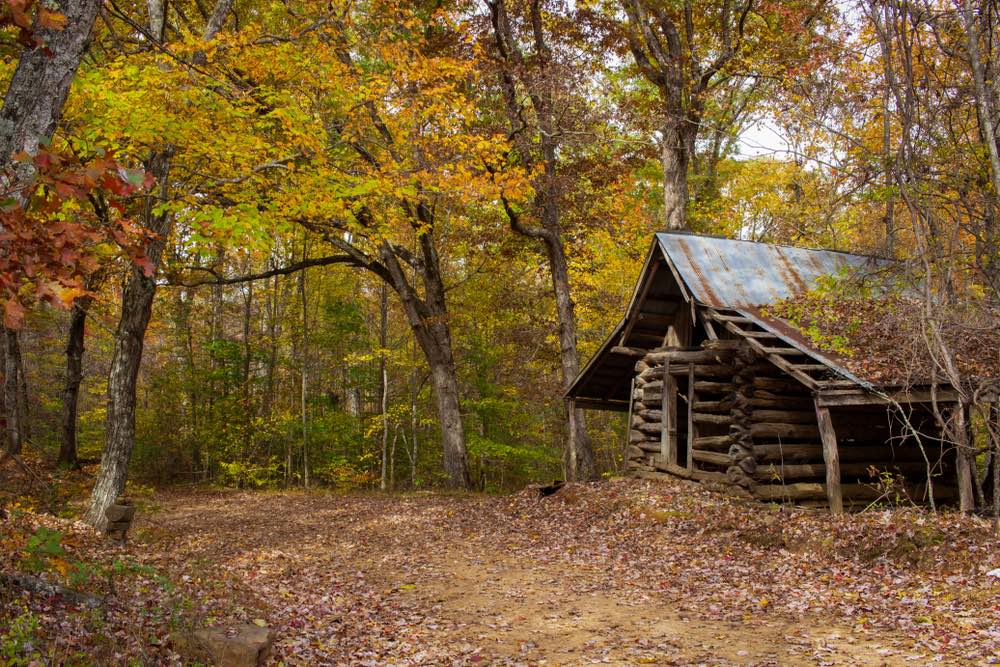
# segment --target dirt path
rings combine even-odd
[[[479,497],[229,493],[159,497],[162,508],[139,527],[144,541],[170,571],[183,573],[182,583],[206,623],[221,624],[261,620],[278,631],[273,664],[360,665],[462,664],[529,665],[920,665],[942,660],[927,649],[940,630],[911,634],[883,625],[852,616],[856,605],[874,616],[876,599],[859,603],[856,590],[875,589],[870,568],[821,567],[814,554],[802,558],[786,549],[750,549],[724,554],[714,532],[685,539],[686,525],[637,524],[645,514],[633,507],[632,490],[622,497],[602,489],[580,505],[570,497],[545,506],[526,501]],[[955,660],[954,654],[969,649],[949,639],[944,664],[988,664],[987,660]],[[904,586],[901,574],[882,565],[874,569]],[[699,558],[686,551],[693,544],[706,551]],[[814,611],[830,598],[831,612]],[[804,595],[811,610],[799,613]]]
[[[859,636],[850,629],[826,624],[794,623],[756,619],[739,622],[706,621],[680,614],[672,606],[654,598],[619,590],[594,590],[587,592],[568,590],[567,579],[575,579],[575,573],[530,564],[516,558],[499,556],[473,557],[461,552],[451,552],[437,562],[435,576],[420,579],[414,593],[429,607],[440,605],[440,615],[461,627],[451,635],[455,641],[488,646],[491,654],[506,661],[522,661],[542,665],[610,664],[717,665],[903,665],[904,661],[879,655],[886,648]]]

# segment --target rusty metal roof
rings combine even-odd
[[[682,232],[667,232],[656,234],[657,242],[697,302],[717,308],[737,308],[764,305],[798,294],[815,287],[818,276],[834,274],[845,268],[859,268],[876,265],[877,261],[867,257],[827,250],[817,250],[695,235]]]
[[[736,311],[845,378],[863,386],[868,383],[848,372],[840,360],[817,350],[786,322],[765,316],[758,307],[800,294],[816,286],[817,278],[845,270],[874,270],[886,265],[886,261],[836,251],[811,249],[695,235],[687,232],[663,232],[656,235],[623,319],[567,390],[566,395],[583,407],[627,410],[634,358],[617,351],[619,347],[645,349],[660,345],[672,313],[661,305],[665,299],[717,309]],[[640,329],[644,316],[661,324],[657,327]]]

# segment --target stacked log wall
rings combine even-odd
[[[813,391],[771,363],[755,355],[743,340],[711,340],[696,348],[657,348],[637,362],[626,470],[642,478],[668,474],[718,485],[731,492],[768,501],[823,505],[827,502],[826,468]],[[883,410],[845,408],[833,411],[839,453],[842,495],[846,505],[855,507],[876,500],[885,490],[886,473],[900,481],[899,488],[916,502],[926,501],[926,462],[912,438],[905,438],[899,425],[891,429],[889,413]],[[677,404],[676,439],[687,444],[687,451],[675,461],[667,460],[664,442],[664,371],[676,384]],[[955,490],[942,482],[951,474],[939,440],[924,438],[925,449],[941,477],[935,484],[935,498],[948,500]],[[934,430],[921,421],[917,424],[927,432]]]

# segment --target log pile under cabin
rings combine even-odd
[[[627,471],[644,479],[675,476],[708,484],[734,494],[764,501],[829,506],[832,511],[865,507],[877,501],[948,502],[956,498],[971,471],[963,470],[933,417],[929,388],[876,386],[850,374],[835,359],[814,349],[786,323],[762,316],[761,306],[808,288],[817,277],[849,266],[861,271],[871,260],[852,255],[670,233],[657,235],[626,316],[570,388],[567,397],[580,407],[619,410],[628,413]],[[947,387],[935,387],[933,399],[946,407],[956,399]]]

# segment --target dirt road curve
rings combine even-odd
[[[408,495],[404,496],[228,493],[158,496],[159,511],[146,514],[138,534],[166,568],[184,573],[182,585],[206,623],[223,625],[260,619],[278,632],[272,664],[408,665],[412,664],[579,665],[875,665],[990,664],[997,654],[998,586],[957,584],[955,569],[941,569],[932,546],[927,564],[904,555],[823,555],[838,548],[839,540],[865,539],[869,518],[849,518],[837,531],[857,531],[846,536],[822,530],[826,518],[811,514],[801,518],[706,495],[693,498],[687,490],[628,481],[568,489],[561,498]]]

